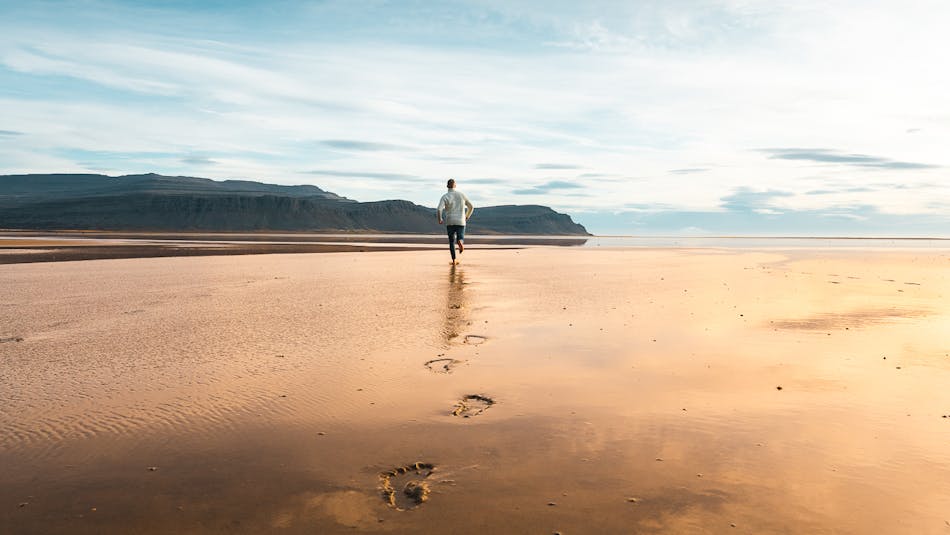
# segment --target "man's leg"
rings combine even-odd
[[[448,238],[449,249],[451,254],[452,261],[455,262],[456,259],[455,244],[456,225],[446,225],[447,232]]]
[[[463,244],[464,236],[465,226],[459,226],[457,230],[457,234],[456,241],[459,251],[460,255],[464,250],[464,242]]]

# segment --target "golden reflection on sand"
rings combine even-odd
[[[950,528],[950,307],[950,255],[938,252],[768,252],[716,250],[565,250],[472,251],[463,266],[446,269],[443,252],[144,259],[0,266],[0,467],[1,533],[403,532],[422,533],[942,533]],[[381,473],[418,462],[436,467],[426,479],[432,495],[408,512],[389,508],[377,488]],[[486,393],[498,403],[468,419],[450,415],[459,398]],[[465,363],[446,374],[423,365],[436,357]]]
[[[469,306],[466,293],[465,268],[457,265],[450,265],[448,272],[448,279],[446,287],[446,295],[445,318],[442,331],[447,346],[457,339],[468,323]]]

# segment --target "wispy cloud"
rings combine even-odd
[[[810,190],[803,193],[806,195],[835,195],[845,193],[865,193],[877,191],[875,188],[865,187],[849,187],[851,188],[829,189]]]
[[[25,135],[23,134],[25,133],[16,131],[8,130],[0,130],[0,137],[11,137]]]
[[[329,140],[324,140],[319,143],[331,148],[349,151],[365,151],[369,152],[384,151],[399,151],[412,150],[408,147],[401,145],[386,143],[352,140],[346,140],[333,139]]]
[[[758,191],[746,187],[742,187],[730,194],[721,198],[721,207],[727,210],[737,212],[754,212],[763,213],[763,210],[771,211],[775,208],[771,202],[774,199],[793,196],[793,193],[787,191],[777,190]]]
[[[361,171],[329,170],[309,170],[302,173],[313,175],[334,177],[357,178],[407,180],[417,179],[421,177],[415,175],[396,173]]]
[[[211,165],[216,165],[218,162],[210,158],[201,156],[189,156],[181,159],[182,163],[190,165],[204,166]]]
[[[571,164],[547,163],[540,163],[535,165],[535,169],[550,170],[559,170],[580,169],[584,167],[582,166]]]
[[[584,189],[583,185],[573,182],[555,180],[528,188],[512,190],[512,193],[518,195],[541,195],[548,194],[555,191]]]
[[[674,174],[691,174],[700,173],[710,170],[707,168],[681,168],[679,169],[673,169],[668,171],[669,173]]]
[[[913,170],[939,168],[937,165],[913,162],[900,161],[878,156],[873,156],[864,154],[846,153],[830,149],[816,148],[766,148],[759,151],[770,155],[770,159],[797,160],[824,163],[841,164],[862,167],[878,168],[896,170]]]
[[[491,178],[469,178],[464,180],[464,183],[468,184],[489,185],[511,184],[514,181],[509,179]]]

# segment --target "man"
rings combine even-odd
[[[455,191],[456,183],[454,179],[449,179],[447,183],[448,192],[443,195],[439,202],[437,209],[438,224],[446,224],[450,251],[453,265],[457,265],[455,246],[457,245],[459,254],[464,251],[464,233],[466,222],[472,215],[474,207],[467,197],[461,192]]]

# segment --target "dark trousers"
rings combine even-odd
[[[455,245],[457,241],[464,240],[464,235],[465,225],[446,225],[448,237],[449,247],[452,259],[455,260],[456,256]]]

